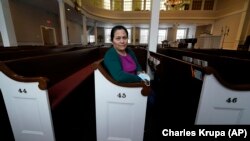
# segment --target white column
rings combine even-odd
[[[176,22],[173,26],[173,40],[176,41],[177,36],[177,32],[179,24],[177,23]]]
[[[151,18],[149,34],[149,42],[147,50],[152,52],[156,52],[157,50],[158,33],[159,22],[160,6],[160,1],[162,0],[153,0],[155,1],[150,1],[152,2],[151,5]],[[153,76],[153,74],[150,69],[148,65],[147,66],[146,70],[152,80],[154,79]]]
[[[132,32],[133,34],[132,33],[133,36],[132,37],[133,45],[136,45],[136,27],[134,25],[133,27],[132,30],[133,28]]]
[[[236,39],[233,49],[236,50],[237,50],[239,43],[241,35],[242,35],[243,29],[244,24],[247,19],[246,16],[247,16],[247,12],[248,6],[250,1],[248,0],[246,0],[244,6],[243,11],[245,11],[241,13],[241,15],[240,22],[238,26],[239,28],[236,34]],[[245,37],[247,37],[246,31],[245,33],[244,31]],[[228,33],[231,34],[231,32]],[[223,47],[222,48],[223,50]]]
[[[68,41],[67,26],[65,13],[65,9],[64,0],[58,0],[59,7],[60,17],[61,28],[62,40],[62,44],[64,45],[68,45]]]
[[[95,45],[99,44],[98,43],[97,34],[97,23],[95,21],[94,26],[94,31],[95,41]]]
[[[86,16],[82,16],[83,26],[83,45],[87,45],[88,41],[87,27],[86,20],[87,22]]]
[[[9,6],[9,1],[7,0],[0,0],[0,30],[0,34],[1,32],[3,42],[3,46],[7,47],[12,46],[17,46],[16,36],[15,34],[14,27],[12,19],[11,12]]]
[[[152,0],[151,7],[151,18],[149,34],[149,39],[148,50],[154,52],[156,52],[157,48],[158,34],[159,21],[160,7],[160,1],[162,0],[154,0],[153,2]]]

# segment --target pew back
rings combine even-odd
[[[164,116],[159,112],[157,116],[159,121],[158,125],[162,128],[165,126],[172,125],[178,126],[200,124],[249,124],[250,122],[249,118],[250,114],[250,107],[247,103],[250,99],[250,83],[233,85],[226,80],[212,67],[202,67],[202,66],[187,62],[171,57],[150,52],[150,56],[159,61],[159,66],[153,63],[157,61],[149,61],[151,68],[154,72],[155,76],[157,95],[157,108],[167,108],[168,116]],[[241,101],[230,106],[226,101],[235,98]],[[234,110],[238,108],[238,111]]]
[[[50,54],[63,52],[72,51],[80,49],[88,49],[85,47],[54,47],[48,48],[48,47],[46,48],[39,48],[35,49],[23,50],[10,51],[0,52],[0,60],[3,61],[10,60],[14,60],[22,58],[30,57],[39,56]]]
[[[206,65],[212,67],[219,73],[221,77],[229,83],[237,85],[238,84],[249,84],[250,82],[250,74],[249,76],[250,68],[250,59],[245,58],[241,58],[237,55],[233,56],[222,55],[218,55],[214,53],[213,54],[209,54],[200,52],[195,52],[186,50],[178,49],[161,49],[160,48],[159,53],[176,58],[181,59],[183,59],[183,57],[188,57],[190,62],[195,64],[202,65],[196,62],[206,62]]]
[[[153,62],[149,61],[150,67],[153,72],[154,76],[154,83],[157,96],[156,97],[156,109],[166,109],[164,115],[160,112],[157,111],[156,117],[159,118],[158,125],[162,127],[169,125],[193,125],[195,121],[195,118],[202,85],[202,81],[197,75],[197,79],[193,74],[193,70],[194,68],[202,72],[205,71],[201,67],[187,62],[170,57],[155,53],[150,52],[150,56],[158,60],[161,63],[155,67]],[[187,112],[181,112],[185,110]],[[190,114],[185,114],[188,112]],[[162,126],[161,124],[162,121]]]
[[[3,61],[5,65],[9,67],[11,70],[20,75],[27,77],[41,76],[49,79],[48,86],[50,87],[78,70],[83,67],[91,63],[97,59],[99,58],[98,49],[96,48],[89,48],[91,49],[86,49],[60,53],[41,56],[37,56],[29,58],[20,58],[22,59],[13,60]]]

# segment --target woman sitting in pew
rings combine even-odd
[[[136,57],[134,52],[129,48],[127,48],[128,40],[128,32],[127,30],[124,26],[118,25],[114,27],[113,27],[111,31],[111,41],[114,45],[105,53],[104,60],[104,64],[111,75],[116,81],[126,83],[139,82],[143,81],[148,83],[149,84],[150,80],[149,76],[143,71]],[[150,93],[148,97],[147,105],[147,116],[146,120],[145,131],[149,130],[151,125],[152,115],[153,106],[155,102],[155,95],[153,90],[151,89]]]
[[[127,48],[128,40],[128,32],[127,30],[124,26],[118,25],[114,27],[113,27],[111,31],[111,41],[114,45],[105,53],[104,60],[104,64],[111,75],[116,81],[121,82],[129,83],[134,82],[141,82],[143,78],[139,77],[143,74],[139,74],[141,73],[145,74],[140,65],[136,57],[134,52],[129,48]]]

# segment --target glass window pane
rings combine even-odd
[[[124,9],[122,10],[127,11],[132,11],[132,0],[123,0],[123,7]]]
[[[163,40],[166,40],[167,39],[166,35],[167,36],[166,32],[167,34],[167,30],[163,29],[165,30],[161,29],[163,30],[160,29],[158,32],[158,44],[161,44]]]
[[[160,3],[160,10],[166,10],[166,8],[164,4],[165,2],[165,0],[161,0]]]
[[[111,33],[111,29],[109,28],[108,28],[104,30],[105,34],[105,43],[111,43],[111,38],[110,37]]]
[[[150,10],[151,8],[151,0],[142,0],[141,3],[141,9],[144,10]]]
[[[142,44],[147,44],[148,43],[148,39],[149,31],[148,29],[140,29],[140,39],[139,43]]]
[[[110,6],[110,0],[104,0],[104,1],[103,5],[104,9],[110,10],[111,9]]]
[[[105,43],[111,43],[111,28],[106,28],[104,32],[105,32]],[[131,29],[129,29],[131,28],[127,29],[128,33],[128,43],[131,43]]]
[[[176,37],[177,41],[179,39],[185,39],[186,37],[186,29],[177,29],[177,33]]]
[[[91,43],[95,42],[95,36],[93,35],[89,35],[89,42]]]
[[[131,29],[129,28],[127,29],[128,33],[128,42],[130,45],[131,41]]]
[[[145,10],[151,10],[151,0],[146,0],[146,5]]]

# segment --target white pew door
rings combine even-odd
[[[38,82],[19,82],[11,79],[0,71],[0,88],[2,92],[5,104],[10,122],[12,129],[14,135],[15,141],[55,141],[53,125],[52,120],[51,111],[49,101],[47,90],[42,90],[38,88]]]
[[[249,125],[250,123],[250,103],[249,105],[250,97],[250,91],[238,91],[226,88],[213,76],[215,75],[205,75],[201,94],[198,110],[196,118],[196,124],[200,125],[204,124],[205,125],[242,125],[246,124]]]
[[[143,141],[144,129],[146,110],[147,97],[141,95],[141,87],[130,88],[118,86],[112,83],[105,78],[98,69],[95,72],[95,89],[96,111],[96,117],[97,137],[97,141]]]

